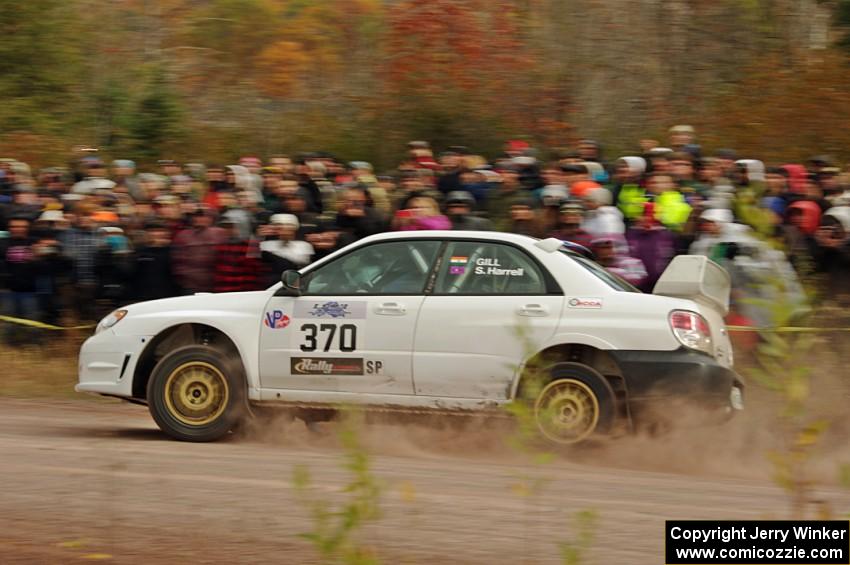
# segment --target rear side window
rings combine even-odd
[[[523,251],[511,246],[489,242],[463,241],[449,242],[443,256],[433,294],[484,295],[539,295],[546,294],[546,283],[540,268],[535,261]]]
[[[563,255],[573,260],[602,281],[615,290],[624,292],[641,293],[641,291],[623,279],[609,272],[597,263],[583,256],[571,251],[560,251]]]

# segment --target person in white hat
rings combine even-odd
[[[260,248],[262,260],[269,265],[272,272],[273,280],[278,280],[283,270],[300,268],[310,263],[314,254],[314,250],[311,244],[297,238],[300,225],[298,218],[292,214],[273,214],[270,219],[270,226],[274,237],[260,243]]]
[[[36,222],[55,223],[62,223],[67,221],[62,211],[55,209],[45,210],[38,218]]]

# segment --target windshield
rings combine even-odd
[[[563,249],[560,252],[574,261],[615,290],[625,292],[640,293],[642,292],[623,279],[609,272],[597,263],[577,253]]]

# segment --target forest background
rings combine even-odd
[[[184,161],[231,162],[239,155],[325,150],[344,158],[373,161],[379,170],[397,164],[409,139],[429,140],[438,151],[450,145],[462,145],[494,157],[506,139],[525,139],[548,153],[587,137],[599,140],[609,156],[635,153],[639,138],[666,138],[666,129],[677,122],[694,125],[705,150],[727,147],[770,161],[797,160],[824,153],[847,162],[850,151],[850,0],[26,0],[0,0],[0,154],[39,166],[63,164],[77,145],[97,146],[104,157],[132,158],[145,165],[165,156]]]

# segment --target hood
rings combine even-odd
[[[626,156],[619,159],[625,162],[632,173],[637,174],[643,174],[646,170],[646,161],[643,157],[635,156]]]
[[[592,161],[588,162],[582,162],[581,164],[586,167],[589,175],[592,180],[598,182],[607,182],[608,178],[608,175],[603,166],[597,162]]]
[[[780,167],[788,173],[789,177],[788,184],[791,192],[798,194],[803,194],[805,191],[805,183],[807,176],[807,171],[803,165],[795,164],[787,164]]]
[[[169,316],[178,319],[181,313],[193,312],[206,315],[225,310],[233,310],[243,313],[250,308],[249,304],[255,301],[263,303],[268,300],[269,294],[266,290],[257,291],[224,293],[197,293],[193,295],[167,298],[137,303],[124,307],[128,312],[128,318],[150,314],[162,314],[167,312]],[[215,299],[211,300],[212,295]]]
[[[238,190],[252,190],[253,186],[251,174],[247,168],[241,165],[230,165],[226,168],[232,172],[233,172],[235,179],[235,185]]]
[[[736,161],[736,164],[745,168],[747,172],[747,177],[750,182],[763,182],[765,179],[765,167],[762,161],[751,159],[743,159]]]
[[[846,233],[850,233],[850,206],[838,206],[829,209],[824,215],[836,218],[841,224]]]
[[[819,226],[822,212],[820,207],[816,202],[805,200],[800,200],[789,205],[787,209],[789,211],[796,209],[801,210],[803,215],[803,219],[800,227],[805,234],[814,234]]]

